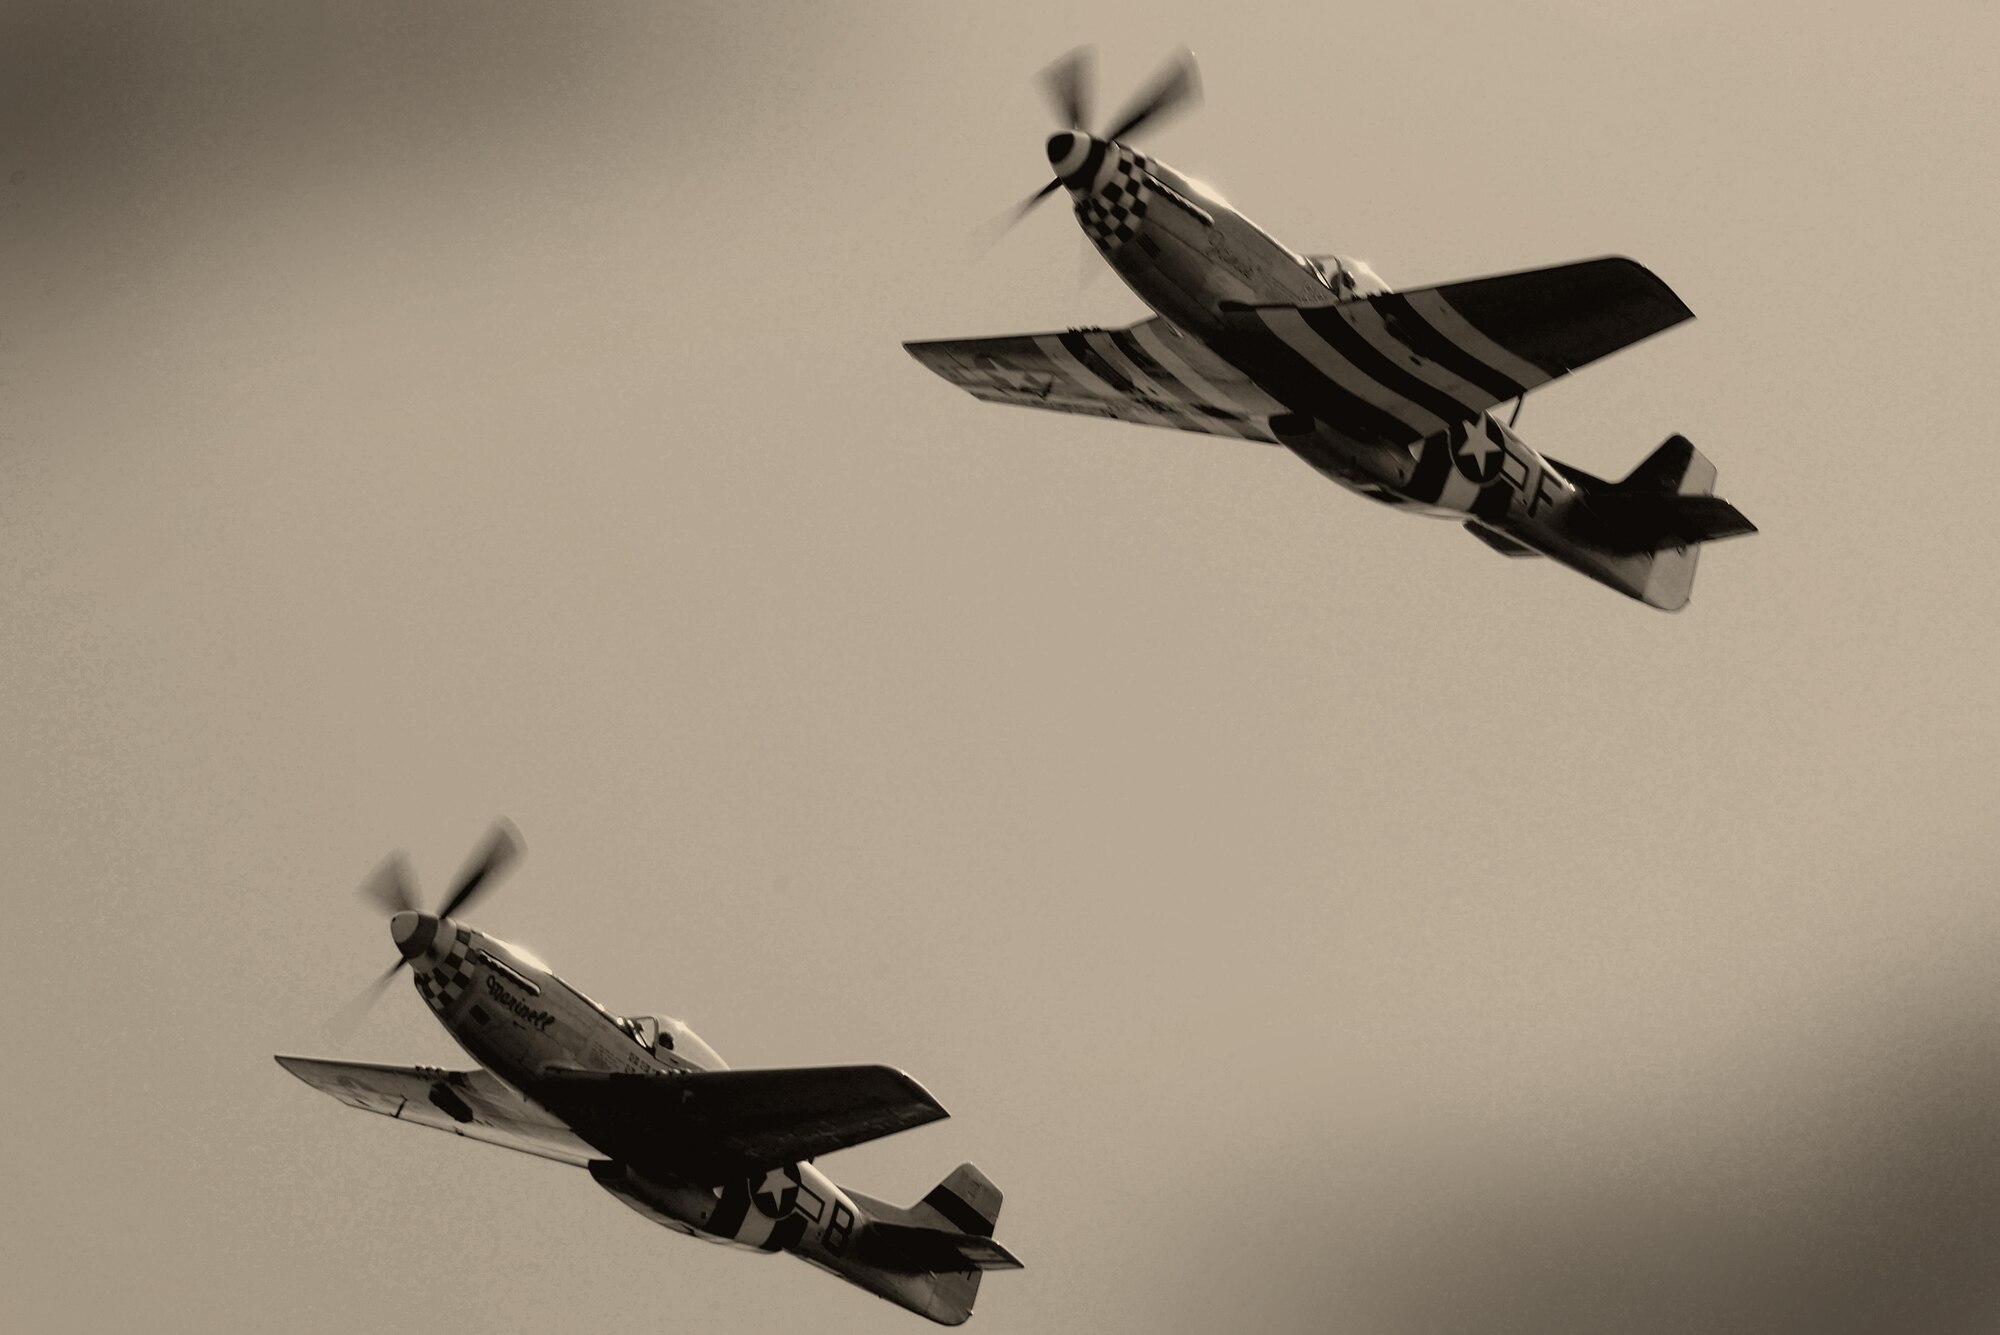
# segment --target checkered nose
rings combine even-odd
[[[1046,145],[1047,156],[1056,177],[1067,182],[1080,171],[1090,157],[1093,142],[1089,136],[1070,132],[1062,132],[1051,136]]]
[[[414,960],[429,949],[437,933],[439,919],[433,915],[410,911],[401,911],[390,918],[390,929],[393,942],[405,960]]]

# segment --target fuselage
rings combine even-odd
[[[1389,290],[1368,266],[1340,257],[1307,257],[1281,244],[1206,185],[1121,144],[1067,134],[1051,138],[1048,157],[1072,199],[1078,223],[1109,264],[1148,306],[1234,364],[1293,410],[1270,418],[1277,440],[1323,475],[1372,499],[1422,514],[1478,523],[1481,527],[1616,584],[1635,577],[1618,569],[1621,560],[1572,537],[1565,520],[1580,495],[1576,483],[1490,413],[1471,421],[1436,420],[1434,431],[1408,446],[1354,438],[1333,428],[1283,383],[1266,383],[1256,358],[1241,355],[1229,317],[1232,308],[1330,306]],[[1328,365],[1329,376],[1353,375],[1347,366]]]
[[[667,1017],[619,1017],[575,989],[532,955],[459,922],[411,913],[392,920],[392,934],[414,970],[417,991],[452,1038],[485,1068],[532,1100],[541,1076],[552,1069],[673,1076],[684,1072],[726,1069],[726,1063],[686,1025]],[[594,1178],[636,1211],[677,1232],[759,1251],[786,1251],[875,1289],[881,1278],[849,1264],[844,1253],[863,1212],[857,1201],[808,1162],[781,1166],[757,1181],[736,1182],[720,1188],[639,1173],[609,1161],[591,1165]]]

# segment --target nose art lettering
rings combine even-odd
[[[535,1009],[522,1000],[514,996],[496,974],[488,973],[485,978],[486,988],[491,999],[525,1023],[531,1025],[539,1032],[545,1031],[555,1018],[551,1013]]]

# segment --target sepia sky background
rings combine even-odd
[[[737,1066],[887,1061],[922,1079],[954,1118],[822,1161],[845,1184],[906,1201],[972,1158],[1008,1192],[999,1234],[1029,1268],[986,1280],[974,1326],[983,1333],[1248,1330],[1369,1335],[1989,1331],[2000,1314],[2000,658],[1993,368],[1999,350],[1994,6],[1542,2],[1508,5],[17,4],[0,11],[0,835],[6,858],[5,1314],[21,1330],[920,1332],[926,1323],[802,1265],[695,1244],[648,1225],[576,1171],[355,1114],[287,1077],[273,1051],[456,1065],[464,1058],[401,985],[342,1043],[320,1025],[395,955],[352,889],[390,847],[409,848],[433,898],[498,813],[523,829],[530,855],[474,916],[614,1009],[682,1015]],[[1280,450],[977,403],[910,362],[899,341],[1131,321],[1144,311],[1050,204],[974,263],[971,234],[1046,179],[1038,69],[1078,42],[1099,45],[1103,120],[1182,42],[1200,58],[1207,105],[1142,140],[1298,250],[1355,254],[1406,286],[1621,253],[1662,274],[1700,318],[1534,395],[1520,428],[1538,448],[1610,477],[1684,431],[1763,533],[1708,550],[1687,612],[1662,616],[1550,564],[1504,561],[1462,533],[1359,502]]]

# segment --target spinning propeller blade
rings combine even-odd
[[[401,969],[407,966],[408,960],[399,959],[365,989],[341,1008],[325,1025],[326,1032],[335,1039],[343,1040],[350,1036],[373,1007]]]
[[[503,819],[496,823],[483,848],[462,870],[451,893],[433,917],[447,919],[474,900],[486,885],[520,855],[523,844],[511,823]],[[359,887],[359,895],[393,919],[397,914],[420,912],[406,856],[399,852],[390,855]],[[325,1026],[335,1038],[346,1038],[372,1008],[401,969],[410,964],[408,958],[400,958],[337,1013]]]
[[[975,231],[972,246],[974,258],[984,255],[1009,231],[1046,198],[1061,187],[1061,180],[1051,180],[1038,191],[1014,208],[983,225]]]
[[[1046,67],[1039,76],[1058,118],[1066,128],[1085,132],[1091,119],[1090,109],[1094,56],[1092,48],[1080,45]]]
[[[418,907],[407,859],[400,851],[388,856],[357,890],[359,894],[390,916],[403,911],[416,911]]]
[[[1120,119],[1116,127],[1102,136],[1107,141],[1121,141],[1153,121],[1199,103],[1201,96],[1199,75],[1192,52],[1183,47],[1155,79],[1153,84]]]
[[[487,880],[507,867],[521,853],[521,842],[511,823],[503,819],[497,823],[480,855],[462,871],[455,889],[436,915],[440,918],[451,918],[457,910],[471,902]]]
[[[1106,141],[1121,141],[1144,127],[1200,101],[1199,75],[1191,51],[1183,47],[1119,119],[1117,127],[1099,138]],[[1070,132],[1087,136],[1092,99],[1093,53],[1088,46],[1074,49],[1045,68],[1038,77],[1058,117]],[[974,254],[982,254],[1061,186],[1061,180],[1052,180],[1014,209],[974,232]],[[1060,150],[1051,147],[1052,158]]]

